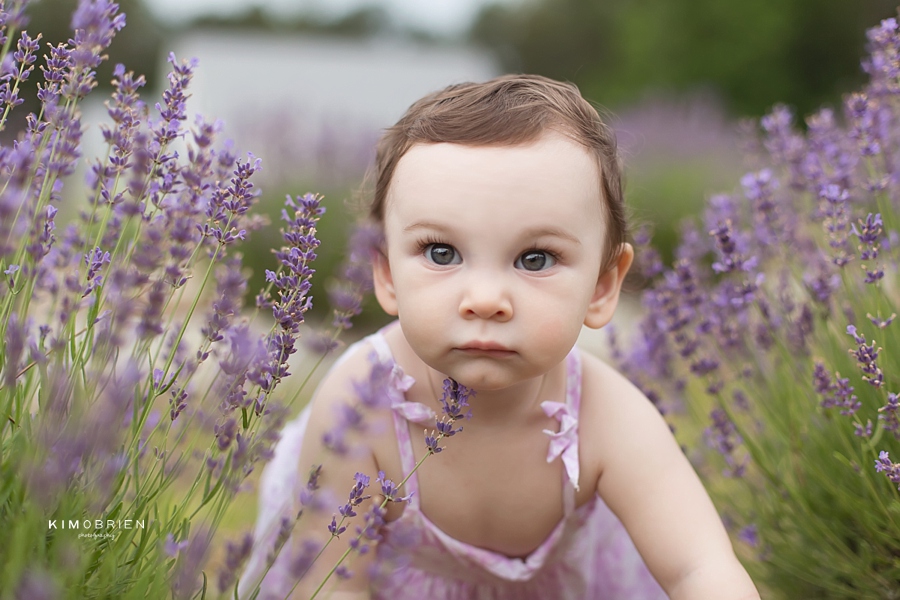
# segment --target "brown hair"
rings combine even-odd
[[[627,224],[623,200],[620,165],[614,132],[601,118],[594,106],[584,99],[574,84],[560,82],[536,75],[506,75],[481,83],[465,83],[453,85],[424,97],[413,104],[395,125],[387,129],[379,141],[376,152],[375,190],[369,216],[379,224],[383,223],[385,205],[392,177],[399,161],[410,148],[419,143],[450,143],[474,146],[510,146],[536,141],[546,130],[555,130],[583,146],[597,157],[599,165],[607,235],[602,264],[603,273],[614,265],[627,235]]]

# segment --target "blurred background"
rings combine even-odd
[[[483,80],[504,72],[532,72],[577,83],[586,97],[610,110],[627,163],[627,196],[638,221],[653,227],[655,244],[668,262],[681,219],[696,212],[707,195],[733,188],[742,170],[739,118],[761,116],[776,103],[785,103],[801,116],[827,105],[840,110],[842,94],[860,86],[866,29],[896,14],[896,0],[757,0],[751,3],[705,0],[119,0],[128,24],[115,38],[99,78],[101,86],[85,109],[86,123],[104,119],[103,103],[114,64],[121,63],[148,78],[144,99],[153,104],[164,87],[168,53],[199,60],[188,111],[225,121],[225,135],[263,160],[261,209],[273,218],[270,228],[253,234],[246,256],[255,273],[249,292],[254,295],[263,284],[262,271],[273,264],[270,248],[279,244],[277,217],[285,194],[325,193],[329,212],[320,225],[323,242],[315,297],[324,298],[322,287],[342,255],[344,238],[354,215],[348,207],[359,195],[379,130],[393,123],[411,102],[427,92],[464,80]],[[31,26],[52,42],[68,37],[69,18],[77,0],[36,0],[31,8]],[[358,329],[361,334],[382,322],[376,311],[366,311]],[[98,155],[101,143],[95,129],[85,139],[87,157]],[[318,317],[328,318],[320,302]]]

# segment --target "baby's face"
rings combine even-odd
[[[405,336],[418,356],[429,366],[477,390],[499,389],[546,372],[562,361],[575,343],[592,299],[596,296],[604,239],[598,164],[588,151],[561,135],[550,132],[532,144],[507,147],[472,147],[453,144],[416,145],[400,160],[392,181],[385,212],[386,261],[376,265],[376,294],[387,312],[398,315]]]

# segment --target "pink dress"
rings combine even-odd
[[[567,356],[567,390],[565,403],[542,402],[544,412],[560,421],[560,431],[548,433],[548,461],[562,459],[567,477],[563,483],[564,517],[546,540],[526,558],[513,558],[458,541],[435,526],[420,509],[417,475],[408,478],[403,493],[413,495],[400,518],[384,526],[378,552],[383,564],[393,565],[387,576],[379,578],[371,597],[378,600],[539,600],[654,600],[667,598],[646,567],[622,524],[598,495],[580,507],[575,507],[575,484],[578,479],[578,418],[581,395],[581,361],[579,351],[575,349]],[[285,427],[274,457],[265,470],[260,485],[260,513],[256,529],[257,543],[242,581],[251,582],[264,570],[265,552],[258,548],[272,548],[281,517],[295,513],[304,475],[297,472],[296,462],[309,412],[305,411]],[[396,376],[391,390],[394,426],[404,473],[410,472],[416,463],[407,420],[433,422],[434,414],[428,407],[406,401],[404,393],[412,384],[412,379],[401,374],[380,331],[359,342],[372,345],[380,361],[394,364]],[[259,599],[283,598],[293,585],[289,573],[291,558],[284,550],[265,577]]]

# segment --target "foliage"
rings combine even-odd
[[[126,18],[109,0],[81,0],[72,15],[70,40],[42,47],[40,34],[26,32],[25,0],[0,1],[0,130],[11,126],[10,114],[22,103],[23,83],[40,71],[36,111],[28,114],[13,143],[0,147],[0,438],[0,524],[8,537],[0,552],[0,589],[23,598],[109,598],[188,597],[212,584],[201,573],[219,522],[245,479],[269,454],[291,399],[273,395],[294,370],[311,371],[322,357],[306,352],[306,365],[293,361],[306,311],[317,248],[316,225],[324,211],[317,196],[287,197],[283,212],[283,242],[253,314],[242,312],[247,283],[238,246],[260,222],[250,210],[259,195],[252,180],[261,166],[254,157],[239,159],[229,144],[218,142],[219,125],[199,118],[188,128],[184,109],[195,65],[172,57],[168,85],[153,111],[139,97],[145,79],[119,65],[114,68],[107,123],[101,126],[107,155],[88,161],[86,186],[69,189],[81,154],[82,125],[79,104],[96,86],[96,72]],[[340,286],[333,333],[317,339],[319,349],[327,351],[358,309],[366,278],[350,263],[354,277]],[[219,592],[228,591],[250,549],[246,540],[228,545],[224,571],[215,583]],[[75,221],[65,227],[58,217],[64,197],[85,199]]]
[[[743,176],[739,192],[712,196],[699,223],[685,229],[672,268],[666,268],[648,248],[638,267],[653,283],[642,295],[646,313],[630,352],[617,351],[623,368],[676,424],[716,502],[735,532],[750,572],[772,598],[896,598],[900,587],[900,468],[900,358],[900,338],[894,330],[900,290],[897,277],[900,248],[898,205],[900,194],[900,30],[893,18],[868,32],[870,53],[864,64],[869,80],[863,90],[844,99],[844,124],[827,108],[806,119],[806,133],[799,132],[788,109],[781,105],[761,120],[760,169]]]
[[[804,113],[834,101],[858,80],[858,61],[863,52],[863,31],[867,25],[894,12],[895,0],[765,0],[761,2],[719,2],[715,0],[533,0],[522,3],[491,5],[482,11],[469,36],[499,53],[507,70],[532,72],[577,83],[586,96],[616,108],[629,104],[650,90],[658,92],[679,92],[710,86],[723,96],[733,113],[759,115],[777,101],[786,102]]]

